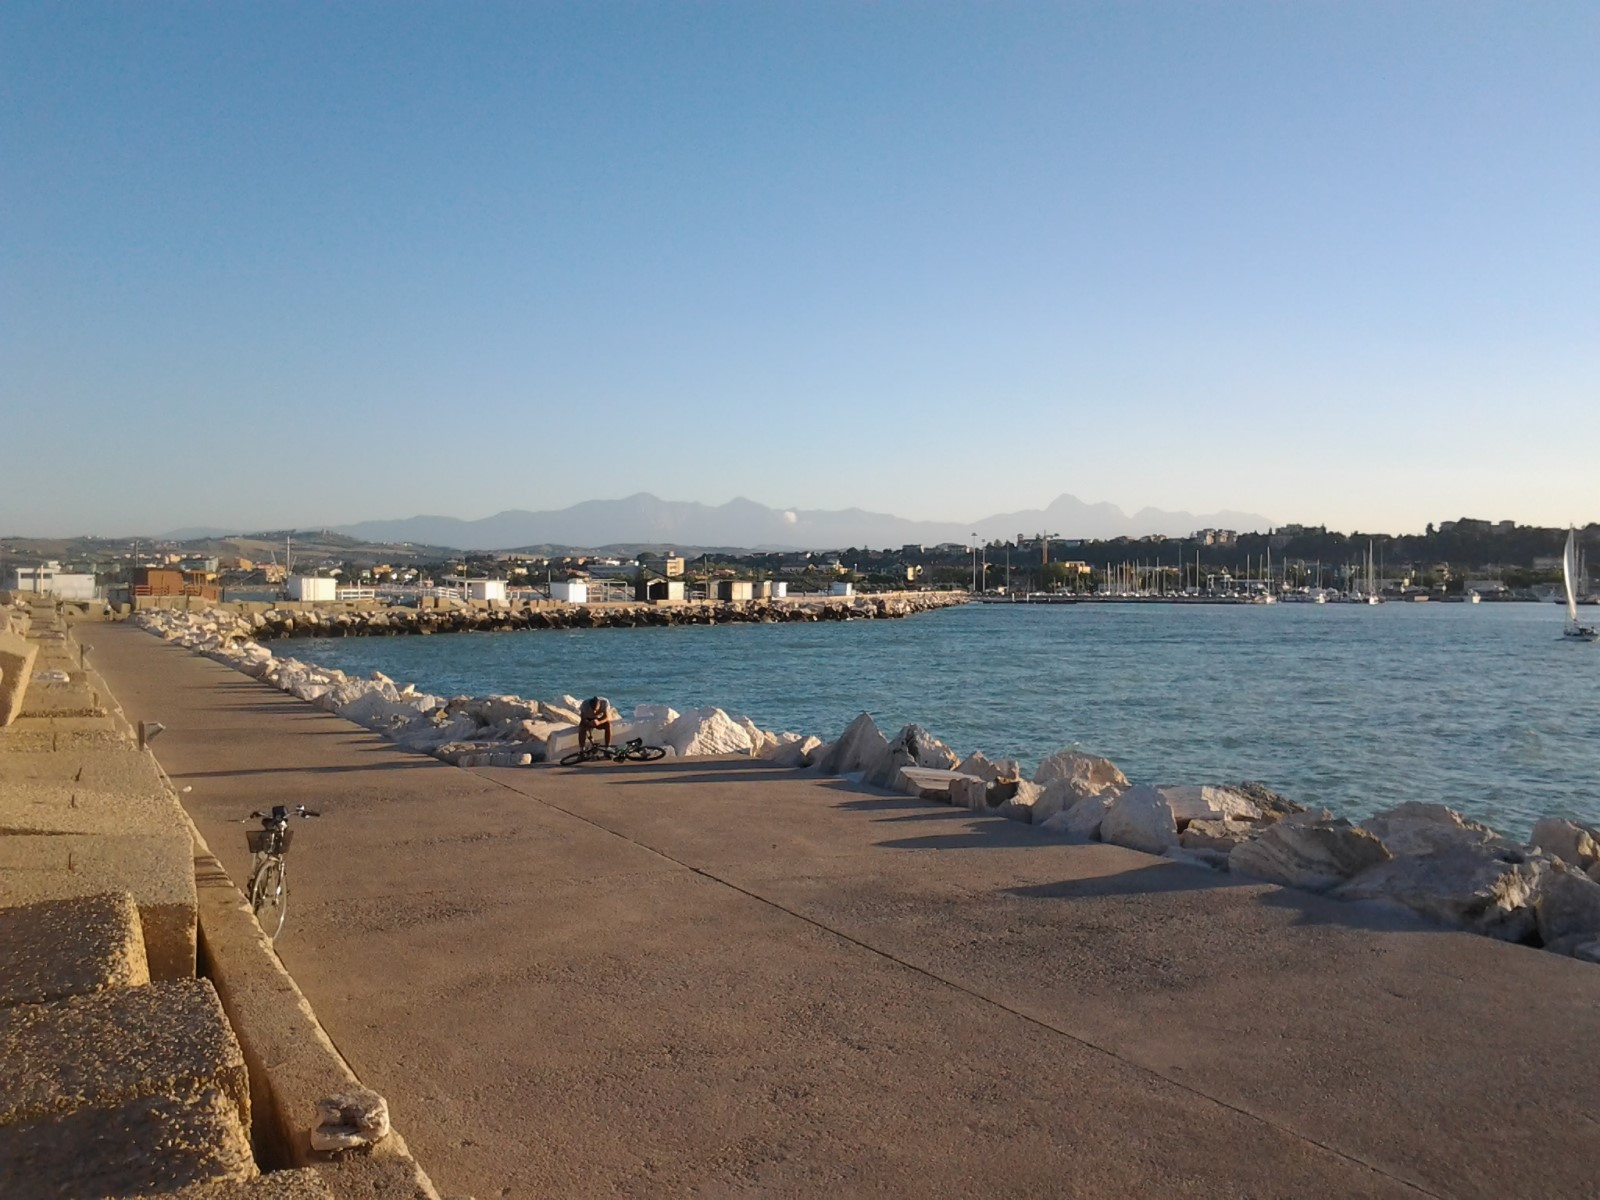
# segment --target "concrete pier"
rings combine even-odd
[[[357,727],[128,626],[96,633],[100,669],[130,717],[168,726],[156,749],[206,840],[235,879],[248,864],[240,816],[268,803],[305,803],[326,815],[296,830],[288,923],[277,949],[341,1051],[380,1093],[444,1195],[733,1195],[1588,1196],[1596,1193],[1600,968],[1102,845],[1056,845],[1032,828],[732,759],[611,767],[462,770],[404,752]]]

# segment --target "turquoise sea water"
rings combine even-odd
[[[1600,823],[1600,647],[1560,639],[1562,609],[1550,604],[1389,604],[1381,606],[963,606],[904,620],[284,641],[276,651],[360,674],[376,670],[439,694],[606,695],[625,712],[638,702],[720,706],[770,729],[813,733],[829,741],[859,712],[869,710],[887,732],[918,721],[962,754],[974,749],[1028,763],[1068,744],[1109,756],[1136,782],[1201,783],[1258,779],[1301,801],[1353,817],[1409,799],[1443,802],[1520,837],[1541,814],[1562,814]]]

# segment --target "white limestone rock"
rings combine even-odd
[[[957,755],[920,725],[911,724],[904,727],[891,739],[886,740],[883,750],[871,761],[862,763],[866,783],[879,788],[897,788],[896,777],[901,767],[915,767],[942,770],[953,770],[957,764]]]
[[[1032,823],[1035,819],[1035,807],[1045,791],[1045,787],[1026,780],[1017,780],[993,785],[990,789],[991,796],[998,792],[1010,792],[993,811],[1006,818],[1024,823]]]
[[[1223,818],[1218,820],[1190,820],[1180,833],[1179,844],[1183,849],[1229,854],[1235,846],[1247,840],[1259,831],[1259,827],[1250,821]]]
[[[1489,826],[1465,818],[1458,812],[1443,805],[1411,801],[1381,812],[1361,822],[1361,828],[1377,836],[1395,857],[1405,857],[1510,845]]]
[[[1114,798],[1128,788],[1127,781],[1118,768],[1107,759],[1070,750],[1063,750],[1045,759],[1035,774],[1035,782],[1043,784],[1044,792],[1034,807],[1033,818],[1034,824],[1043,824],[1057,815],[1070,809],[1087,797],[1101,795]]]
[[[481,698],[474,705],[475,714],[480,722],[487,725],[536,719],[541,719],[540,706],[537,701],[525,700],[515,695],[496,695]]]
[[[769,739],[757,756],[770,760],[786,747],[798,745],[801,740],[800,735],[789,731],[771,733]]]
[[[954,768],[962,774],[976,776],[988,782],[994,782],[1004,779],[1014,779],[1020,777],[1020,767],[1015,759],[990,760],[980,751],[974,751]]]
[[[840,737],[817,761],[820,774],[841,775],[861,770],[887,752],[888,743],[868,713],[862,713],[845,730]]]
[[[803,767],[807,771],[823,775],[822,766],[837,744],[836,740],[832,742],[823,741],[805,756]]]
[[[1100,826],[1100,836],[1102,841],[1157,855],[1178,844],[1177,826],[1170,806],[1158,790],[1146,784],[1124,790],[1105,811]]]
[[[316,1122],[309,1134],[312,1149],[321,1152],[349,1151],[371,1147],[388,1136],[392,1130],[386,1101],[379,1094],[368,1089],[353,1089],[317,1101]]]
[[[1063,810],[1043,821],[1042,828],[1050,833],[1075,841],[1093,841],[1099,838],[1104,816],[1116,799],[1114,795],[1108,793],[1083,797],[1071,807]]]
[[[1122,793],[1130,786],[1126,776],[1108,759],[1082,753],[1072,749],[1065,749],[1043,759],[1034,773],[1033,782],[1046,786],[1058,780],[1066,780],[1075,783],[1074,792],[1079,796]]]
[[[1227,785],[1229,789],[1239,794],[1256,806],[1262,814],[1262,821],[1271,822],[1309,811],[1307,806],[1291,800],[1259,782],[1248,781],[1237,784]]]
[[[1586,943],[1600,939],[1600,885],[1563,860],[1556,860],[1540,875],[1535,901],[1536,922],[1541,940],[1546,946],[1562,939],[1575,939]]]
[[[1266,827],[1257,837],[1234,846],[1229,855],[1230,872],[1311,892],[1324,892],[1391,858],[1390,853],[1376,836],[1343,820],[1324,819],[1314,814],[1302,814]]]
[[[776,765],[791,768],[799,768],[808,764],[812,755],[823,745],[815,736],[802,736],[785,734],[766,752],[765,757]]]
[[[706,707],[686,711],[661,731],[661,744],[670,747],[677,757],[751,753],[752,746],[748,732],[718,707]]]
[[[1534,825],[1529,843],[1573,866],[1586,871],[1600,860],[1600,832],[1566,819],[1554,817],[1544,817]]]
[[[1103,792],[1085,791],[1085,778],[1059,775],[1044,786],[1040,796],[1033,806],[1033,823],[1042,824],[1071,809],[1083,800],[1093,796],[1103,796],[1109,803],[1121,792],[1108,790]]]
[[[336,710],[341,717],[372,730],[389,731],[406,725],[415,720],[418,714],[416,709],[406,704],[387,698],[380,691],[372,690],[345,704]]]
[[[576,705],[570,707],[541,701],[538,704],[540,718],[550,721],[576,725],[580,723],[581,717]]]
[[[749,753],[753,756],[760,757],[772,738],[767,732],[762,730],[747,716],[736,717],[736,723],[745,731],[750,743]]]
[[[635,706],[632,719],[635,724],[654,724],[664,727],[677,720],[680,715],[678,711],[665,704],[640,704]]]
[[[442,719],[444,710],[434,710],[441,718],[436,722],[433,718],[435,714],[429,714],[393,734],[393,740],[403,748],[415,752],[431,754],[440,747],[449,743],[471,739],[475,736],[479,727],[471,718],[462,716],[447,720]]]
[[[1343,899],[1395,902],[1440,923],[1508,941],[1525,941],[1535,930],[1537,921],[1535,907],[1540,881],[1550,862],[1515,848],[1501,849],[1491,846],[1462,846],[1425,854],[1401,856],[1368,868],[1337,888],[1333,894]],[[1250,843],[1234,852],[1235,857],[1257,843]]]
[[[976,812],[990,812],[988,799],[989,782],[976,775],[959,774],[950,782],[949,791],[950,802],[955,806],[969,809]]]
[[[1164,786],[1157,789],[1167,801],[1180,827],[1191,821],[1258,820],[1262,817],[1262,810],[1244,795],[1230,788],[1211,786]]]

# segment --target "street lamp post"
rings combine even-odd
[[[972,552],[973,558],[973,579],[971,591],[976,594],[978,590],[977,574],[978,570],[978,554],[977,541],[978,535],[975,530],[972,535],[974,540]]]

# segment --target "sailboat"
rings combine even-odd
[[[1369,605],[1376,605],[1383,602],[1375,575],[1372,543],[1369,539],[1369,545],[1366,566],[1367,592],[1364,602]]]
[[[1576,538],[1575,529],[1569,528],[1563,559],[1563,571],[1567,616],[1563,631],[1563,637],[1590,642],[1600,639],[1600,630],[1579,623],[1577,617],[1577,597],[1578,577]]]

